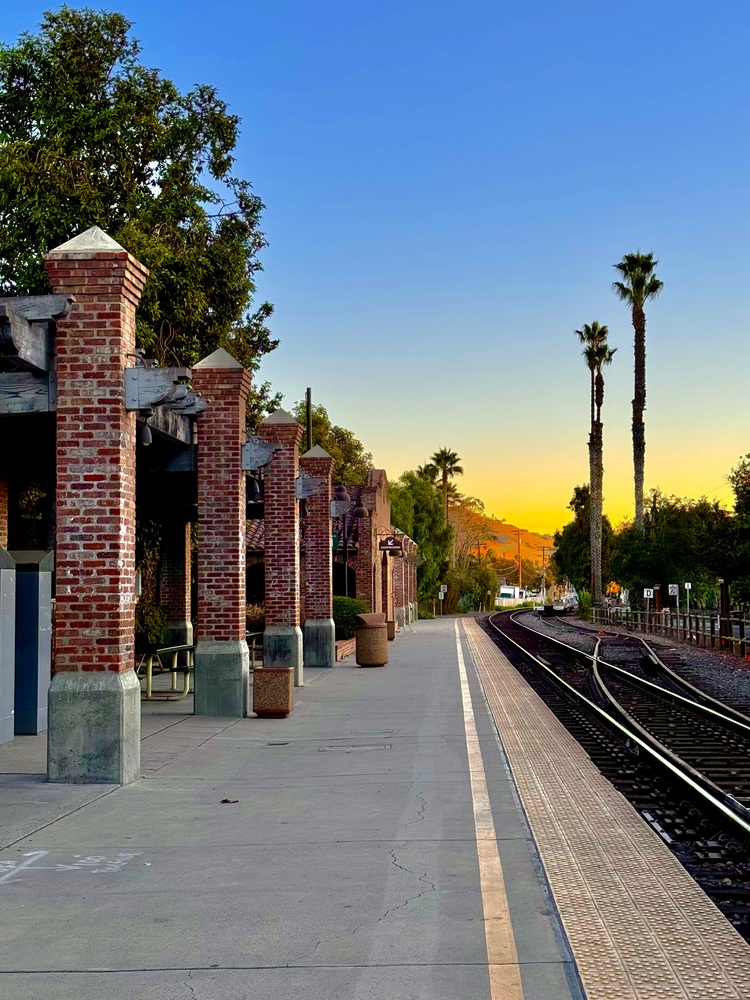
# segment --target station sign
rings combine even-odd
[[[668,584],[668,592],[669,596],[679,596],[679,585],[675,583],[676,584]]]
[[[379,550],[384,551],[403,551],[403,545],[402,540],[393,535],[390,535],[383,538],[379,541]]]
[[[685,589],[687,590],[691,590],[692,588],[692,583],[690,582],[686,582],[684,585]]]
[[[643,597],[647,599],[652,599],[654,596],[654,588],[644,588],[643,593]]]

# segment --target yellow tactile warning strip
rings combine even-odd
[[[748,1000],[750,996],[750,949],[624,797],[604,778],[579,745],[474,621],[464,621],[465,633],[519,791],[556,902],[589,1000]]]
[[[513,931],[482,757],[465,666],[457,620],[455,630],[458,663],[460,679],[473,808],[479,865],[490,985],[490,1000],[523,1000],[523,992]]]

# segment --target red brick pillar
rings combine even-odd
[[[264,668],[293,669],[295,686],[303,686],[303,639],[300,624],[300,545],[299,510],[296,491],[299,468],[299,450],[303,429],[290,413],[280,409],[270,415],[261,425],[259,435],[263,442],[279,446],[264,472],[265,627],[263,654]]]
[[[327,668],[335,666],[335,628],[332,616],[332,532],[331,509],[331,475],[333,464],[333,458],[319,446],[315,446],[300,458],[300,471],[308,475],[322,478],[325,482],[306,500],[304,593],[305,599],[305,620],[303,636],[303,658],[305,667]]]
[[[7,549],[8,545],[8,484],[6,480],[0,479],[0,548]]]
[[[161,602],[167,612],[168,620],[165,645],[184,645],[193,643],[193,627],[191,615],[191,525],[178,516],[173,520],[165,520],[162,527],[163,559],[161,569]]]
[[[245,475],[241,467],[241,450],[245,437],[246,406],[252,377],[226,350],[219,349],[193,367],[193,387],[207,402],[207,408],[199,418],[197,463],[198,487],[198,548],[197,639],[195,654],[195,714],[208,716],[245,717],[249,707],[249,654],[246,641],[246,498]]]
[[[372,509],[367,507],[369,516],[356,519],[358,546],[358,551],[355,565],[356,581],[356,595],[358,599],[367,603],[371,611],[375,611],[375,603],[373,565],[373,560],[375,556],[375,543],[373,525]],[[364,497],[359,502],[364,506]]]
[[[140,776],[140,685],[134,671],[135,549],[135,470],[136,416],[124,408],[124,368],[134,366],[135,312],[149,271],[96,226],[46,255],[45,264],[54,293],[76,297],[70,316],[57,321],[56,340],[57,391],[56,604],[56,673],[49,690],[48,776],[50,781],[126,783]]]
[[[401,628],[405,622],[405,581],[406,559],[406,541],[403,535],[397,534],[403,543],[403,548],[395,558],[394,570],[395,578],[395,616],[398,624]]]

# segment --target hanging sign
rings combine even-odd
[[[403,548],[403,544],[400,539],[393,535],[390,535],[383,538],[379,541],[379,550],[386,551],[401,551]]]

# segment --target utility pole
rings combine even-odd
[[[543,559],[542,566],[542,601],[545,602],[546,600],[546,551],[547,547],[543,545],[542,548]]]
[[[519,592],[522,588],[522,566],[521,543],[521,533],[523,529],[516,529],[517,533],[518,559],[519,581],[518,588],[519,586]],[[520,598],[520,592],[519,595]]]

